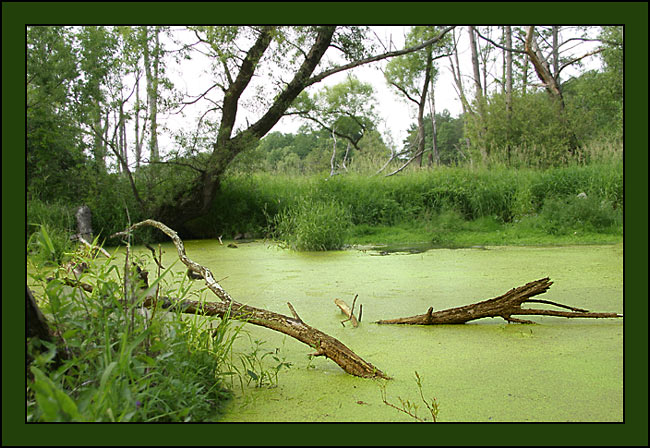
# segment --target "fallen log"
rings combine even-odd
[[[155,220],[145,220],[131,226],[123,232],[118,232],[110,237],[127,236],[131,231],[144,226],[152,226],[162,231],[172,240],[177,249],[180,260],[194,273],[201,275],[209,289],[219,298],[222,302],[200,302],[188,300],[177,301],[165,298],[146,297],[144,304],[148,307],[155,306],[156,300],[163,303],[163,307],[172,310],[179,310],[184,313],[223,317],[227,312],[231,318],[271,329],[288,335],[308,345],[316,350],[311,356],[323,356],[330,359],[340,366],[343,370],[352,375],[367,378],[389,378],[386,374],[361,358],[341,342],[317,329],[306,324],[299,316],[291,304],[288,305],[293,317],[288,316],[242,304],[234,300],[218,283],[209,269],[191,260],[186,254],[183,242],[174,230]]]
[[[572,318],[621,318],[623,314],[611,313],[598,313],[557,303],[550,301],[530,298],[546,292],[553,283],[546,277],[512,289],[501,296],[473,304],[434,312],[432,306],[423,314],[401,318],[376,321],[377,324],[399,324],[422,325],[449,324],[462,324],[470,321],[487,317],[501,317],[508,322],[530,324],[535,322],[511,317],[515,315],[542,315]],[[570,310],[564,311],[541,309],[521,308],[523,303],[540,303],[547,304]]]

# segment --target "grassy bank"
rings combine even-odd
[[[211,214],[193,223],[195,229],[212,238],[222,235],[227,237],[246,232],[259,236],[273,237],[298,250],[334,249],[347,244],[384,244],[428,241],[440,245],[600,243],[618,241],[622,235],[623,188],[622,163],[536,170],[442,168],[386,178],[354,174],[329,178],[325,175],[306,177],[276,176],[265,174],[230,176],[224,182]]]
[[[328,178],[327,174],[304,176],[281,175],[264,173],[226,175],[210,213],[189,223],[188,227],[197,238],[232,238],[236,235],[248,233],[259,238],[273,238],[296,250],[327,250],[355,244],[383,244],[425,242],[443,246],[499,244],[582,244],[616,242],[622,238],[623,204],[623,163],[617,162],[545,169],[512,169],[500,168],[482,169],[442,167],[431,170],[414,171],[391,177],[352,173]],[[74,227],[74,206],[67,204],[47,204],[37,201],[27,201],[29,250],[38,251],[39,229],[48,230],[57,254],[61,257],[69,244],[67,237]],[[122,229],[124,224],[118,225],[111,207],[100,204],[93,207],[93,227],[104,236]],[[137,209],[130,214],[132,220],[140,219]]]

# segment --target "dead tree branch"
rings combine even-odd
[[[271,329],[288,335],[308,345],[317,351],[312,356],[324,356],[335,362],[344,370],[351,375],[368,378],[389,378],[383,372],[364,360],[338,340],[308,325],[301,320],[290,304],[290,309],[294,317],[288,316],[242,304],[234,300],[218,283],[209,269],[191,260],[186,254],[183,242],[178,236],[174,230],[155,220],[145,220],[131,226],[123,232],[116,233],[111,237],[126,236],[131,231],[144,226],[151,226],[157,228],[171,238],[177,249],[180,260],[192,271],[201,275],[209,289],[219,298],[222,302],[202,302],[187,300],[175,300],[167,298],[159,298],[158,303],[163,302],[163,308],[178,310],[184,313],[221,317],[228,313],[231,318]],[[147,297],[143,306],[150,307],[155,305],[155,297]]]
[[[530,321],[514,318],[513,315],[541,315],[572,318],[621,318],[623,314],[611,313],[598,313],[568,306],[545,300],[536,299],[530,301],[530,297],[545,293],[553,283],[547,277],[513,289],[498,297],[473,304],[441,311],[433,312],[433,306],[424,314],[402,318],[376,321],[380,324],[400,324],[423,325],[448,324],[462,324],[474,320],[487,317],[501,317],[512,323],[535,323]],[[523,303],[540,303],[552,305],[571,310],[567,311],[522,308]]]

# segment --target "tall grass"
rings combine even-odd
[[[350,229],[364,229],[418,223],[421,227],[433,229],[442,227],[449,230],[465,228],[455,221],[483,223],[491,228],[495,225],[512,225],[535,218],[535,228],[545,230],[549,235],[562,233],[554,223],[565,221],[565,230],[577,225],[592,232],[610,232],[622,223],[623,188],[622,163],[593,163],[540,170],[534,169],[512,169],[497,166],[490,168],[442,167],[431,170],[414,170],[403,175],[388,177],[364,175],[353,173],[331,177],[325,175],[304,177],[280,176],[262,173],[230,178],[224,183],[214,214],[220,217],[212,223],[217,226],[226,224],[232,228],[254,225],[259,233],[272,237],[297,250],[325,250],[342,246]],[[588,199],[576,202],[579,193],[585,193]],[[450,216],[456,224],[450,226]]]
[[[564,166],[544,169],[525,167],[515,168],[493,159],[490,168],[476,166],[421,168],[414,167],[395,176],[372,175],[369,167],[364,165],[365,172],[351,172],[331,177],[326,173],[308,175],[267,173],[229,174],[222,179],[220,190],[208,214],[185,224],[197,238],[231,238],[240,233],[249,233],[256,237],[271,237],[299,250],[338,249],[354,232],[344,231],[365,226],[390,226],[417,223],[425,227],[441,214],[454,213],[467,222],[495,222],[506,225],[536,218],[536,228],[550,230],[553,226],[542,226],[539,221],[558,215],[549,211],[560,200],[565,210],[577,212],[585,207],[592,207],[592,216],[598,214],[604,200],[614,216],[607,219],[614,224],[622,219],[623,193],[623,163],[618,145],[603,145],[579,149],[583,152],[575,161]],[[28,232],[37,232],[42,223],[57,246],[59,255],[66,249],[69,230],[72,226],[72,211],[62,205],[29,201],[28,206]],[[112,207],[102,201],[93,212],[93,227],[104,233],[121,229],[129,201],[114,200]],[[581,192],[591,199],[574,208],[566,205]],[[590,227],[599,233],[611,226],[596,225]],[[37,249],[38,237],[30,241],[30,250]],[[132,212],[131,219],[149,218]],[[574,223],[585,221],[570,219]]]
[[[71,207],[63,203],[49,203],[38,200],[27,201],[27,219],[26,232],[27,242],[26,253],[40,258],[40,262],[60,263],[63,259],[66,252],[71,250],[70,235],[75,232],[74,211]]]
[[[299,251],[318,251],[340,249],[343,245],[347,231],[351,222],[348,210],[337,201],[315,200],[311,198],[297,203],[284,209],[273,217],[271,225],[274,229],[270,232],[275,238],[284,242],[286,246]]]
[[[199,316],[184,317],[180,312],[170,312],[159,306],[146,310],[142,308],[144,293],[136,281],[127,282],[125,273],[117,267],[125,265],[114,258],[101,262],[87,254],[76,252],[70,255],[74,263],[84,263],[91,268],[76,279],[80,282],[92,285],[92,291],[69,286],[65,279],[67,273],[64,267],[56,268],[45,276],[40,266],[34,266],[33,282],[43,311],[57,340],[56,344],[33,339],[28,340],[28,354],[33,361],[29,367],[27,387],[27,420],[51,422],[70,421],[109,422],[162,422],[211,421],[218,420],[221,407],[231,396],[226,384],[242,373],[232,362],[232,347],[241,330],[241,326],[232,325],[227,313],[213,329],[210,319]],[[160,295],[182,299],[190,293],[189,281],[184,274],[171,275],[171,266],[150,286],[159,288]],[[259,362],[248,367],[244,375],[266,378],[259,386],[268,384],[268,378],[277,381],[278,369]],[[137,277],[135,271],[129,273],[132,280]]]

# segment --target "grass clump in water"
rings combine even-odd
[[[341,249],[346,239],[346,235],[351,222],[349,212],[337,201],[325,201],[310,199],[305,199],[284,209],[273,217],[271,235],[285,246],[298,251],[320,251]]]

